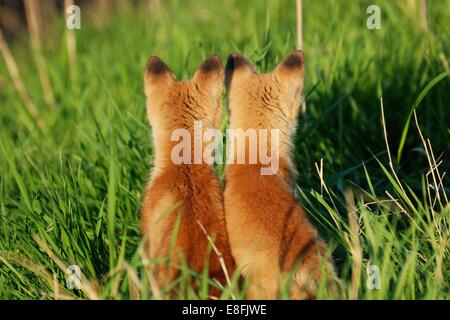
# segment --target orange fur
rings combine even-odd
[[[252,129],[280,129],[279,170],[275,175],[261,175],[260,169],[263,164],[229,164],[225,173],[225,210],[231,249],[236,262],[249,282],[247,297],[251,299],[274,299],[278,297],[280,280],[285,278],[289,272],[294,273],[293,285],[291,291],[291,298],[314,298],[317,284],[322,275],[320,273],[321,255],[326,252],[326,246],[308,220],[293,194],[294,176],[290,158],[291,147],[290,140],[295,130],[303,86],[304,66],[303,52],[295,51],[271,73],[258,75],[250,62],[243,56],[239,54],[230,55],[226,69],[225,81],[227,86],[228,106],[230,113],[230,128]],[[330,273],[328,277],[334,272],[331,263],[325,262]]]
[[[173,73],[159,58],[151,57],[147,64],[145,72],[145,91],[147,99],[147,113],[152,130],[155,149],[154,167],[142,201],[141,222],[142,233],[146,238],[146,251],[149,257],[170,260],[156,265],[154,272],[159,286],[163,287],[173,281],[180,272],[176,265],[184,261],[193,271],[202,272],[207,265],[211,277],[216,279],[225,286],[225,275],[216,252],[207,250],[211,245],[198,223],[202,225],[214,240],[215,245],[223,256],[228,273],[232,274],[234,270],[234,261],[231,255],[226,230],[223,203],[223,194],[212,167],[206,164],[173,164],[171,157],[172,147],[178,143],[170,140],[173,130],[184,127],[193,135],[194,120],[202,120],[204,128],[217,128],[220,120],[224,70],[218,56],[213,55],[202,64],[191,80],[185,81],[177,81]],[[173,239],[177,218],[179,223],[175,242]]]

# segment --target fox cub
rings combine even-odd
[[[304,56],[302,51],[294,51],[272,73],[258,74],[250,62],[240,54],[229,55],[225,73],[228,108],[230,115],[230,128],[251,129],[279,129],[279,170],[270,175],[261,175],[262,163],[250,164],[228,164],[225,173],[225,189],[224,196],[228,235],[233,255],[244,277],[248,279],[247,299],[276,299],[279,295],[279,285],[283,280],[291,282],[291,298],[314,298],[317,284],[323,276],[327,279],[334,272],[331,263],[322,261],[321,256],[326,253],[326,246],[308,220],[293,194],[294,176],[290,158],[291,147],[290,140],[295,130],[303,86],[304,66]],[[327,277],[320,272],[324,264],[328,270]],[[243,150],[248,154],[250,150]]]
[[[156,57],[150,57],[146,66],[144,79],[148,118],[152,131],[155,150],[153,171],[142,200],[141,223],[141,230],[146,240],[146,254],[153,259],[163,259],[155,267],[154,272],[158,285],[163,287],[171,282],[179,275],[179,263],[186,263],[188,267],[201,274],[207,265],[209,276],[224,284],[226,279],[224,270],[221,266],[219,257],[211,248],[211,243],[206,234],[212,238],[216,247],[222,256],[228,273],[234,273],[234,261],[231,254],[226,229],[223,202],[223,193],[212,167],[206,163],[196,164],[175,164],[171,159],[171,152],[177,142],[171,140],[171,135],[174,130],[180,128],[187,129],[193,137],[194,121],[202,121],[204,128],[218,128],[222,109],[221,97],[223,89],[224,69],[218,56],[214,55],[204,61],[191,80],[177,81],[173,73],[163,61]]]

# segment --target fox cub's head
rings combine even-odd
[[[161,146],[170,144],[170,138],[173,130],[183,128],[190,131],[194,126],[194,121],[202,121],[202,128],[217,128],[220,122],[221,108],[221,95],[223,90],[224,70],[219,57],[216,55],[212,55],[203,62],[196,72],[191,80],[181,81],[177,81],[175,75],[163,61],[156,57],[150,57],[146,65],[144,78],[145,92],[147,99],[147,113],[150,124],[152,128],[155,143],[159,142]]]
[[[226,68],[225,82],[227,87],[228,107],[230,114],[230,127],[246,129],[250,128],[261,129],[280,129],[280,134],[289,136],[295,128],[301,100],[301,92],[303,88],[304,66],[304,56],[302,51],[297,50],[292,53],[270,73],[258,74],[250,61],[240,54],[233,54],[229,56]]]

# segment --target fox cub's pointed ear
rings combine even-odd
[[[175,82],[176,80],[175,76],[168,66],[159,58],[155,56],[151,56],[148,60],[147,64],[145,68],[144,81],[144,90],[147,97],[153,89],[159,90]]]
[[[225,85],[228,91],[232,83],[237,83],[241,80],[245,79],[252,75],[256,74],[256,71],[253,65],[246,57],[238,53],[234,53],[229,55],[226,66],[225,71]]]
[[[304,76],[305,68],[305,64],[304,53],[300,50],[296,50],[289,55],[283,62],[279,64],[275,70],[275,73],[280,81],[286,80],[290,82],[298,80],[302,85]]]
[[[214,99],[220,98],[223,89],[224,69],[219,56],[215,54],[213,54],[204,61],[200,66],[193,77],[193,81],[200,85],[202,87],[207,89]]]

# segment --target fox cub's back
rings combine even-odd
[[[164,263],[157,264],[154,271],[159,285],[163,286],[175,279],[178,274],[178,264],[185,263],[196,272],[202,272],[204,267],[208,265],[210,276],[224,283],[225,273],[220,264],[217,254],[211,249],[209,260],[204,258],[208,256],[210,244],[207,235],[214,239],[214,244],[224,257],[226,268],[229,273],[234,272],[234,264],[229,247],[225,223],[222,192],[212,167],[207,164],[175,163],[172,158],[173,149],[179,141],[172,141],[172,133],[178,129],[185,129],[193,136],[194,121],[202,121],[203,128],[217,128],[220,120],[224,70],[219,58],[214,55],[207,59],[199,68],[192,79],[187,81],[178,81],[165,63],[158,58],[152,56],[148,61],[145,72],[145,92],[147,99],[147,114],[152,130],[154,145],[154,164],[150,179],[142,200],[141,229],[146,241],[146,251],[149,257],[163,259]],[[182,155],[193,160],[194,152],[192,147],[192,155]]]
[[[303,51],[294,51],[272,73],[258,74],[249,60],[239,54],[234,54],[229,57],[226,69],[227,94],[231,128],[274,130],[278,130],[279,136],[278,148],[274,151],[279,157],[279,169],[268,175],[262,175],[260,169],[265,165],[259,161],[254,164],[230,164],[225,171],[225,208],[230,245],[234,256],[244,275],[249,281],[248,298],[277,298],[279,294],[279,283],[291,274],[293,278],[291,294],[292,298],[305,298],[314,296],[317,284],[322,276],[321,259],[320,255],[326,253],[326,247],[309,221],[294,196],[294,175],[291,163],[291,140],[295,130],[303,85],[304,63]],[[251,153],[247,146],[246,154]],[[333,273],[331,265],[328,272]],[[260,140],[257,144],[261,148]],[[245,233],[245,237],[240,236]]]

